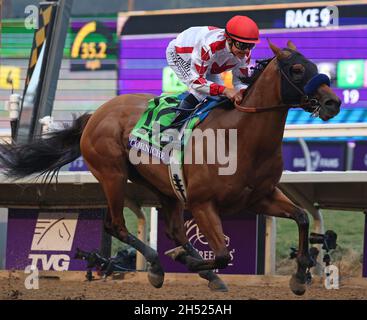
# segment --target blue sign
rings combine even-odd
[[[355,142],[354,154],[353,161],[352,170],[367,170],[367,142],[363,141],[359,141]]]
[[[307,143],[310,152],[311,162],[311,167],[312,171],[345,171],[345,159],[346,147],[345,143],[333,143],[311,142]],[[306,162],[303,151],[299,143],[295,142],[290,142],[288,143],[283,143],[283,151],[284,169],[291,171],[306,171]]]
[[[70,163],[69,171],[89,171],[89,170],[86,165],[82,157],[79,157],[79,158]]]

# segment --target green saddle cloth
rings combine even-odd
[[[162,132],[174,122],[177,110],[171,109],[178,106],[182,98],[182,94],[177,94],[175,95],[163,95],[150,100],[147,108],[131,132],[129,139],[129,146],[132,147],[137,148],[154,156],[162,158],[160,154],[165,144],[161,145]],[[186,127],[186,130],[192,130],[200,121],[198,115],[190,119]],[[166,154],[163,158],[168,158]]]

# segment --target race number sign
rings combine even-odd
[[[0,89],[14,89],[18,90],[20,89],[21,69],[20,67],[12,66],[0,66]]]
[[[72,34],[73,38],[70,51],[71,63],[71,71],[77,71],[114,70],[116,67],[116,19],[103,19],[89,20],[77,19],[71,22]]]
[[[355,60],[343,60],[339,61],[338,66],[337,75],[338,83],[338,87],[343,88],[360,88],[364,86],[365,61],[361,59],[357,59]]]

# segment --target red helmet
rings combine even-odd
[[[257,24],[253,20],[246,16],[240,16],[238,15],[233,17],[227,22],[225,31],[226,31],[227,36],[231,38],[240,42],[253,43],[260,43],[259,36],[259,30]]]

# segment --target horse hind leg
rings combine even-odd
[[[164,280],[164,272],[159,260],[158,253],[150,247],[130,233],[128,232],[123,215],[123,200],[122,198],[125,192],[126,182],[121,185],[120,181],[111,182],[111,180],[107,183],[108,185],[107,189],[105,192],[107,196],[112,215],[112,234],[120,240],[130,245],[142,254],[150,264],[148,271],[148,278],[150,282],[154,287],[158,288],[162,287]]]
[[[108,210],[104,220],[105,224],[105,231],[121,241],[131,246],[141,253],[150,264],[148,271],[148,278],[150,282],[154,287],[158,288],[162,287],[164,280],[164,272],[159,260],[158,253],[133,235],[127,230],[123,213],[125,192],[126,190],[128,173],[127,170],[127,165],[124,165],[123,159],[113,160],[120,163],[120,165],[108,165],[105,158],[103,164],[103,169],[97,170],[87,161],[88,166],[91,171],[96,177],[102,185],[108,204]],[[109,168],[108,172],[104,168]]]
[[[186,259],[182,256],[190,256],[199,261],[204,261],[196,249],[192,245],[187,238],[184,228],[183,208],[180,202],[176,200],[171,200],[167,201],[161,198],[162,208],[158,208],[159,214],[163,214],[165,220],[166,230],[166,234],[168,238],[174,241],[178,248],[170,250],[173,254],[173,259],[186,265]],[[227,292],[228,290],[227,286],[221,278],[211,270],[203,270],[198,272],[200,277],[208,281],[208,286],[212,291],[223,292]],[[175,257],[175,252],[179,251],[182,253]]]

